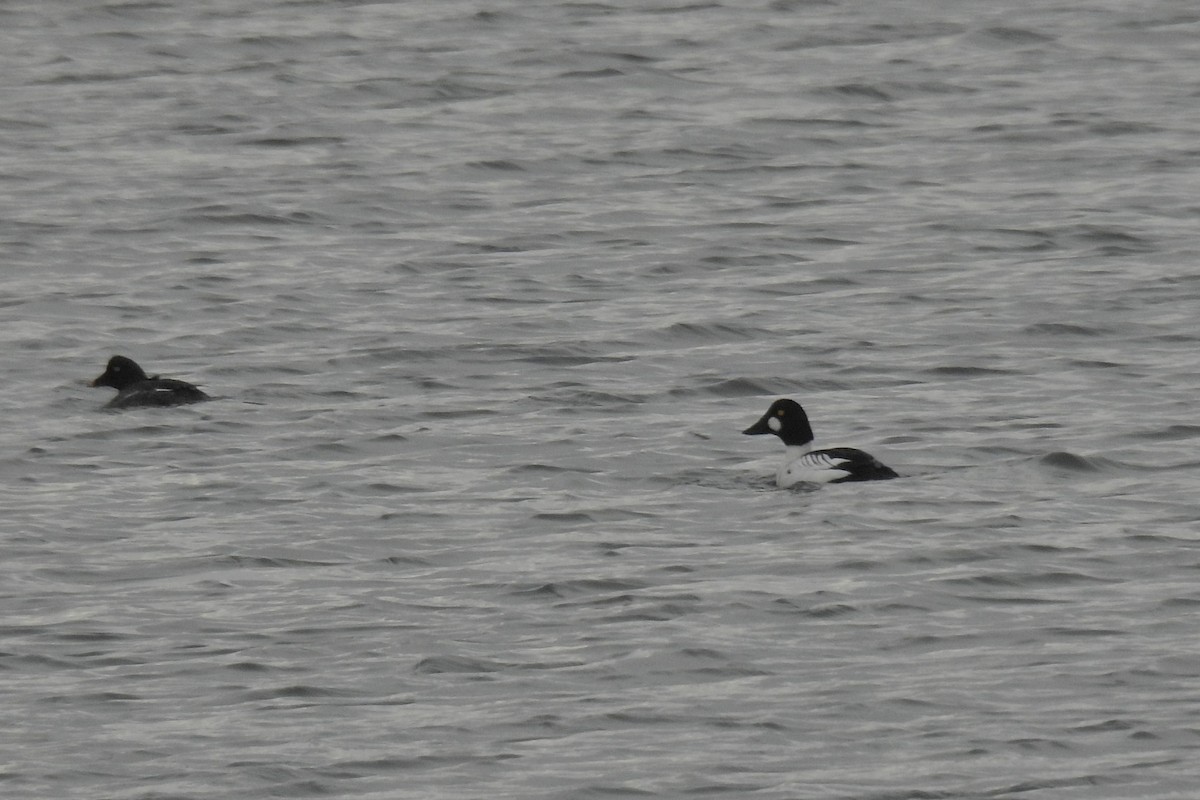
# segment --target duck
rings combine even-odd
[[[104,406],[109,409],[120,409],[140,407],[161,407],[197,403],[212,398],[193,384],[180,380],[150,376],[132,359],[119,355],[115,355],[108,361],[105,372],[91,382],[92,388],[105,386],[117,389],[118,394]]]
[[[801,405],[793,400],[784,398],[774,401],[763,416],[742,433],[749,435],[776,434],[787,448],[785,458],[776,475],[776,482],[779,487],[786,488],[802,483],[817,484],[893,479],[899,477],[898,473],[861,449],[842,447],[813,450],[814,436],[807,414]]]

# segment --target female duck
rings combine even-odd
[[[758,421],[743,432],[748,435],[775,434],[782,440],[786,448],[786,456],[776,475],[777,485],[785,488],[801,483],[835,483],[898,478],[896,472],[862,450],[842,447],[812,450],[814,436],[805,411],[798,403],[789,399],[776,400]]]
[[[158,376],[149,377],[139,365],[131,359],[118,355],[111,358],[104,373],[91,382],[92,387],[108,386],[117,389],[118,394],[104,407],[114,409],[172,406],[203,401],[211,398],[196,386],[181,380],[162,378]]]

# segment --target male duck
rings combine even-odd
[[[896,472],[862,450],[841,447],[816,450],[812,449],[814,437],[807,415],[798,403],[789,399],[780,399],[775,401],[761,418],[742,433],[750,435],[775,433],[786,446],[786,456],[776,475],[777,485],[785,488],[801,483],[835,483],[899,478]]]

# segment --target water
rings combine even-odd
[[[1200,775],[1197,476],[1197,176],[1199,14],[1189,4],[847,3],[9,3],[0,13],[3,293],[2,574],[0,791],[19,798],[678,798],[1191,798]],[[779,443],[739,435],[779,395],[802,400],[823,443],[860,445],[906,475],[899,481],[785,492],[772,485]],[[111,391],[86,387],[114,352],[203,385],[218,401],[179,409],[101,413]]]

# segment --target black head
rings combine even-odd
[[[117,355],[110,359],[104,373],[91,382],[91,386],[96,387],[106,386],[121,390],[136,383],[147,380],[147,375],[139,365],[131,359]]]
[[[795,401],[788,399],[780,399],[775,401],[759,420],[742,433],[749,435],[775,434],[788,446],[810,444],[814,438],[811,427],[804,409]]]

